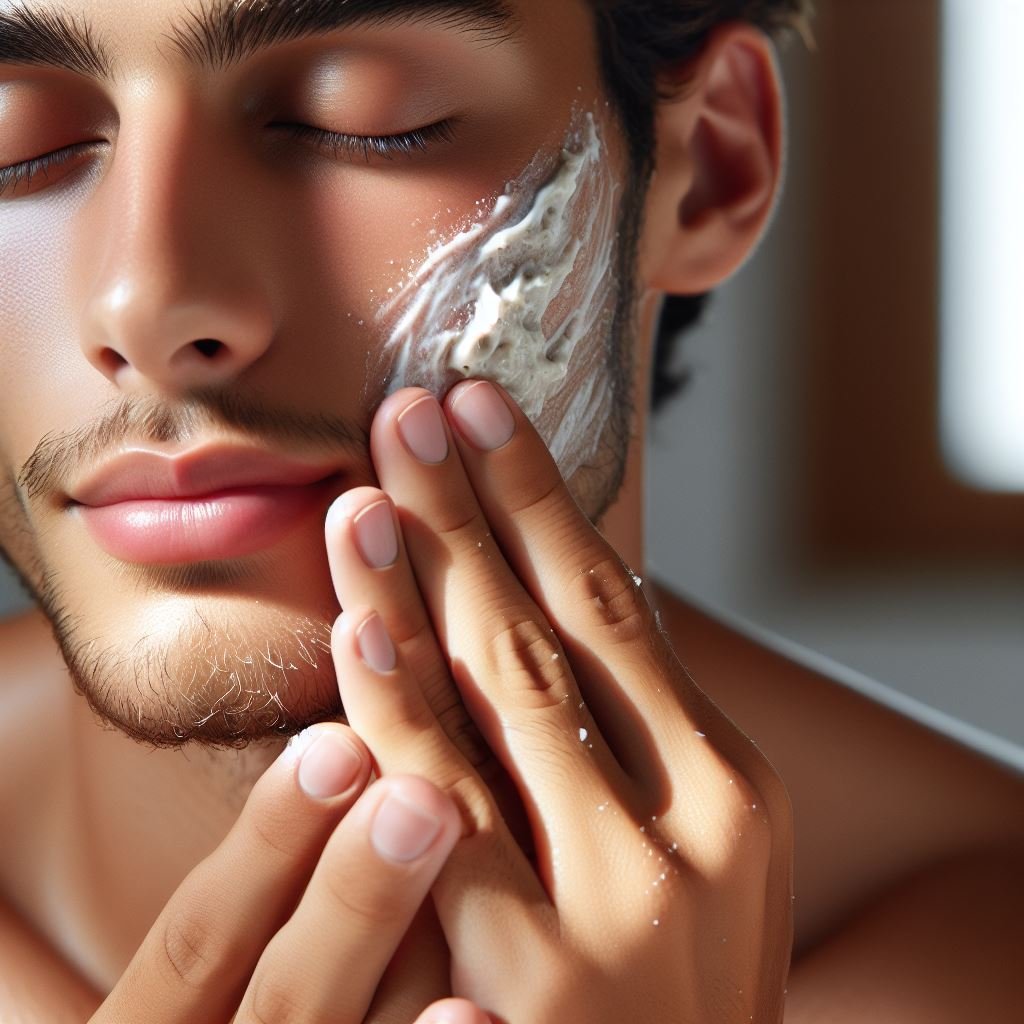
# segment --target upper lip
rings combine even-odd
[[[299,486],[315,483],[339,472],[338,464],[300,462],[264,450],[216,443],[175,455],[139,448],[125,449],[107,460],[91,474],[74,485],[68,493],[72,501],[86,506],[103,506],[131,500],[176,500],[200,497],[233,488],[252,486]]]

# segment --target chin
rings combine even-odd
[[[321,546],[315,554],[297,547],[286,553],[276,551],[233,561],[214,561],[172,566],[144,566],[108,562],[103,573],[50,572],[40,601],[50,620],[74,687],[105,724],[144,744],[177,748],[189,744],[238,749],[257,741],[290,736],[314,722],[343,716],[330,648],[331,627],[339,611]]]

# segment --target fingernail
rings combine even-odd
[[[481,1021],[490,1021],[489,1017],[483,1015],[471,1005],[459,1005],[441,1010],[435,1010],[431,1016],[427,1018],[423,1024],[477,1024]],[[415,1024],[421,1024],[418,1020]]]
[[[474,446],[485,451],[490,451],[501,447],[511,439],[515,431],[515,420],[510,410],[496,390],[489,382],[479,381],[459,391],[450,407],[461,431]]]
[[[398,416],[398,428],[401,436],[409,450],[419,461],[429,464],[437,464],[444,461],[448,453],[448,445],[440,408],[436,400],[430,396],[425,396],[411,405]]]
[[[357,629],[356,638],[361,657],[365,664],[374,671],[380,673],[390,672],[396,667],[397,659],[395,648],[379,615],[373,612]]]
[[[372,827],[371,836],[374,847],[381,856],[389,860],[401,863],[413,861],[424,854],[441,831],[441,821],[428,811],[414,804],[392,791],[378,808]]]
[[[312,730],[308,729],[293,739],[295,749],[291,759],[299,758],[298,779],[299,785],[306,794],[316,799],[326,799],[343,794],[352,786],[362,768],[362,760],[353,746],[344,738],[332,730]]]
[[[364,562],[371,568],[381,568],[391,565],[396,561],[398,553],[398,540],[390,506],[387,501],[381,500],[360,511],[353,520],[356,542]]]

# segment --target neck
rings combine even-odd
[[[601,532],[630,569],[639,574],[644,575],[646,565],[645,524],[646,465],[645,452],[650,399],[649,388],[652,346],[647,339],[652,339],[660,314],[663,296],[648,291],[640,300],[636,337],[641,341],[633,374],[633,412],[624,481],[618,496],[599,523]]]

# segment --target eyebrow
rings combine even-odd
[[[19,64],[60,68],[91,77],[108,78],[112,76],[112,64],[107,53],[96,39],[87,22],[79,21],[56,9],[42,10],[28,8],[27,4],[21,3],[0,11],[0,63]]]
[[[427,24],[480,37],[483,41],[498,43],[512,37],[517,19],[506,0],[215,0],[190,11],[166,35],[174,49],[190,63],[218,71],[274,45],[357,26],[382,25],[397,22]],[[113,78],[115,66],[108,51],[84,19],[78,20],[57,8],[41,9],[22,1],[0,12],[0,63],[64,68],[93,78]]]

